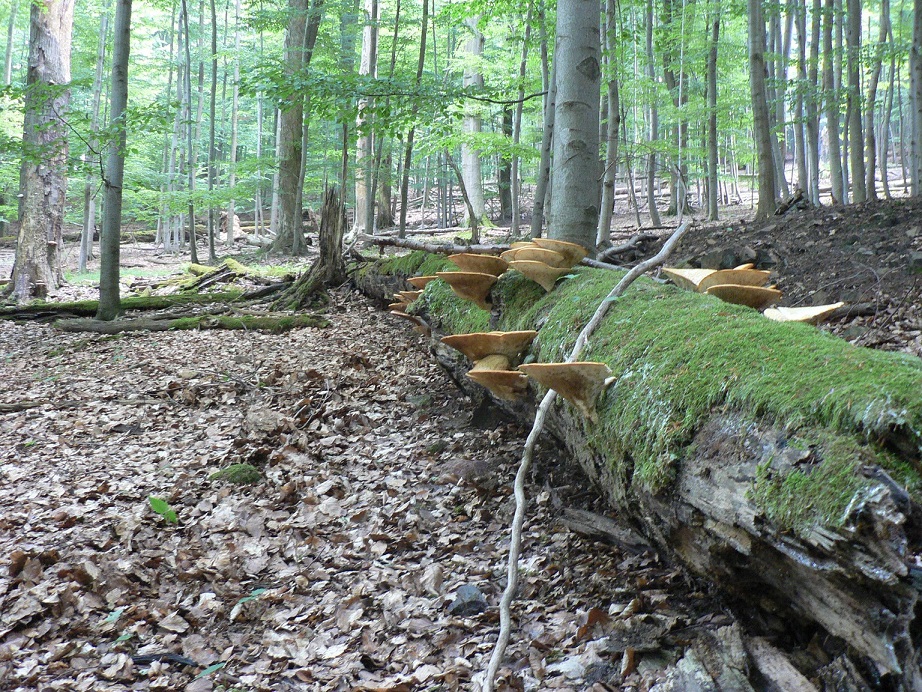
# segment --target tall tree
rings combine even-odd
[[[707,92],[708,126],[707,140],[708,144],[707,167],[708,195],[707,199],[708,219],[712,221],[718,220],[718,145],[717,118],[717,70],[718,48],[721,9],[719,0],[714,0],[710,16],[711,32],[708,49],[707,66]]]
[[[765,83],[766,77],[765,54],[765,24],[762,13],[761,0],[748,0],[749,14],[749,55],[751,100],[753,115],[753,128],[758,160],[758,194],[759,198],[756,213],[757,218],[766,218],[775,212],[777,195],[774,162],[774,148],[772,144]]]
[[[35,297],[42,297],[60,285],[63,275],[61,264],[65,199],[67,184],[68,138],[64,118],[70,99],[70,59],[74,6],[73,0],[42,0],[31,3],[29,56],[24,107],[23,152],[20,174],[21,204],[21,223],[11,284],[12,292],[19,303]]]
[[[545,216],[545,199],[549,189],[550,173],[556,106],[556,59],[551,70],[548,65],[548,45],[546,15],[544,0],[539,0],[539,17],[540,47],[542,70],[542,83],[544,91],[542,138],[540,154],[540,160],[536,183],[530,232],[531,237],[541,237]]]
[[[100,320],[113,320],[120,310],[119,284],[120,237],[122,202],[122,193],[126,138],[126,124],[125,120],[128,92],[128,63],[130,48],[130,28],[132,0],[116,0],[110,97],[110,138],[106,170],[103,227],[100,240],[101,265],[100,270],[100,296],[96,318]]]
[[[852,187],[852,201],[858,203],[866,201],[867,197],[864,155],[864,139],[862,130],[861,87],[861,31],[862,9],[861,0],[847,0],[847,20],[846,41],[847,79],[848,83],[846,104],[848,127],[849,153]]]
[[[828,143],[828,154],[832,199],[834,204],[846,202],[843,176],[839,121],[840,112],[835,70],[835,55],[833,49],[833,32],[836,16],[834,0],[825,0],[823,23],[823,85]]]
[[[605,29],[604,33],[605,49],[603,56],[605,67],[607,87],[605,130],[606,151],[605,166],[602,176],[602,192],[599,219],[596,235],[596,245],[600,246],[610,242],[611,226],[613,211],[618,148],[618,136],[620,128],[620,105],[619,86],[617,72],[617,61],[615,53],[617,47],[616,26],[617,5],[616,0],[607,0],[605,12]]]
[[[401,183],[401,201],[398,233],[400,238],[405,237],[408,206],[408,196],[410,169],[416,128],[415,120],[419,107],[418,102],[414,99],[411,109],[411,126],[407,135]],[[423,0],[420,42],[415,79],[417,89],[421,83],[425,62],[428,23],[429,19],[429,7],[428,0]],[[425,193],[422,206],[425,207]]]
[[[236,0],[235,5],[233,79],[231,117],[230,128],[231,132],[228,186],[232,194],[236,185],[238,137],[240,62],[240,24],[241,4],[240,0]],[[226,230],[226,245],[232,248],[234,240],[234,231],[236,214],[234,199],[232,195],[228,204]]]
[[[373,98],[366,95],[359,99],[356,127],[358,135],[355,164],[355,208],[353,228],[353,235],[362,232],[373,232],[374,222],[374,195],[372,190],[374,139],[372,123]],[[365,20],[363,34],[359,74],[374,77],[377,71],[378,18],[378,0],[365,0],[364,8]]]
[[[599,151],[600,66],[600,6],[598,0],[562,0],[558,3],[556,56],[558,75],[555,122],[554,151],[554,194],[552,202],[550,237],[580,244],[593,251],[598,217],[600,189],[598,175]]]
[[[875,111],[877,104],[877,91],[882,68],[883,55],[886,48],[889,33],[890,9],[889,0],[881,0],[880,9],[878,41],[874,49],[874,53],[867,81],[866,100],[864,118],[866,177],[866,190],[868,199],[874,200],[878,198],[876,189],[877,143],[875,132]]]
[[[7,34],[7,43],[5,52],[4,69],[4,84],[8,86],[11,84],[12,76],[12,59],[13,53],[15,24],[19,5],[19,0],[14,0],[10,10],[10,16],[8,21]]]
[[[913,35],[910,52],[911,102],[911,140],[912,144],[911,153],[911,195],[916,196],[922,196],[922,0],[914,0]]]
[[[463,183],[470,201],[470,206],[477,218],[467,220],[472,226],[482,221],[486,215],[480,154],[473,141],[482,130],[482,123],[478,105],[468,105],[463,118],[463,130],[466,137],[462,142],[461,151]],[[484,80],[481,67],[479,63],[484,51],[485,38],[478,26],[480,17],[473,17],[466,22],[470,33],[465,44],[465,52],[471,63],[464,68],[463,86],[475,88],[483,86]]]
[[[653,46],[653,24],[655,16],[653,10],[653,0],[647,0],[646,9],[645,35],[646,39],[647,76],[650,83],[651,94],[648,108],[649,134],[648,142],[650,147],[647,163],[647,191],[648,205],[651,222],[654,227],[662,225],[657,207],[655,183],[656,179],[656,143],[659,137],[658,110],[657,101],[655,68]]]
[[[191,82],[192,69],[191,62],[191,36],[189,31],[188,8],[188,0],[181,0],[182,27],[185,35],[184,48],[184,82],[183,107],[186,117],[186,143],[187,189],[188,199],[187,203],[190,245],[190,259],[192,263],[198,264],[194,205],[195,171],[196,167],[193,137],[192,95]]]

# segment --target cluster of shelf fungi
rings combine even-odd
[[[444,336],[440,342],[459,351],[474,364],[466,376],[502,400],[514,400],[526,394],[529,378],[566,399],[587,419],[596,422],[595,400],[614,380],[611,370],[604,362],[519,363],[538,332],[530,331],[482,332]],[[559,240],[537,238],[529,242],[517,242],[499,256],[470,253],[452,254],[448,258],[460,270],[408,278],[414,290],[395,293],[389,308],[391,314],[410,321],[421,334],[429,335],[428,326],[419,318],[406,312],[406,308],[421,296],[428,282],[444,280],[457,296],[490,311],[489,292],[500,276],[510,270],[519,272],[551,293],[560,278],[565,276],[589,253],[581,245]],[[662,273],[679,287],[693,292],[710,294],[728,303],[744,305],[764,312],[765,317],[776,321],[818,323],[843,306],[843,302],[809,307],[769,307],[781,299],[782,293],[774,286],[766,286],[771,272],[757,269],[750,263],[727,270],[663,268]]]

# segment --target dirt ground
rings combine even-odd
[[[248,332],[136,333],[116,338],[59,333],[43,325],[0,322],[0,406],[31,402],[34,408],[0,411],[0,654],[0,690],[476,690],[498,632],[497,605],[504,582],[512,481],[527,431],[494,418],[479,416],[435,363],[424,340],[346,287],[334,292],[326,329],[302,329],[280,336]],[[527,490],[531,500],[523,550],[523,585],[514,609],[515,628],[500,689],[627,690],[678,689],[676,662],[719,632],[781,633],[731,608],[706,586],[644,549],[626,552],[575,532],[562,521],[565,509],[605,510],[547,442]],[[726,208],[727,222],[696,225],[675,256],[694,265],[732,266],[750,260],[771,270],[788,306],[845,300],[868,306],[868,314],[826,326],[857,343],[922,355],[922,203],[902,202],[792,212],[759,226],[744,221],[748,207]],[[125,290],[141,288],[152,280],[130,274],[175,267],[182,261],[147,244],[123,247]],[[776,638],[778,646],[819,652],[812,662],[831,661],[844,646],[804,629],[795,640]],[[235,485],[210,476],[233,463],[255,464],[261,475],[252,485]],[[616,218],[615,244],[635,234],[632,214]],[[68,286],[59,298],[93,297],[93,286]],[[176,514],[176,523],[154,510],[149,498],[162,498]],[[0,276],[13,264],[9,248],[0,251]],[[507,231],[496,227],[488,236],[500,241]]]

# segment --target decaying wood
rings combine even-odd
[[[776,692],[816,692],[817,688],[793,666],[786,656],[766,639],[757,636],[746,641],[746,647],[749,654],[766,683],[765,691]]]
[[[618,255],[627,252],[640,249],[644,243],[657,240],[658,236],[648,233],[639,233],[634,235],[625,243],[607,249],[596,257],[599,262],[606,262]]]
[[[427,252],[433,254],[442,254],[447,255],[461,253],[472,253],[498,255],[509,249],[509,245],[485,245],[481,244],[467,245],[437,243],[426,243],[414,240],[360,234],[356,241],[369,245],[390,246]]]
[[[610,543],[629,553],[638,554],[652,549],[648,542],[631,529],[624,526],[611,518],[589,511],[568,507],[561,511],[560,521],[572,531],[581,535]]]

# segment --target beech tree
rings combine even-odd
[[[765,48],[765,25],[762,13],[761,0],[749,0],[749,55],[751,99],[753,115],[753,127],[758,155],[758,192],[759,198],[756,214],[760,219],[774,214],[777,194],[775,169],[765,85],[766,72],[764,56]]]
[[[70,99],[70,56],[74,9],[74,0],[46,0],[32,3],[30,9],[30,45],[24,108],[23,143],[21,173],[21,223],[12,278],[10,286],[17,303],[44,296],[60,286],[63,276],[61,261],[65,200],[67,189],[68,132],[64,119]]]

